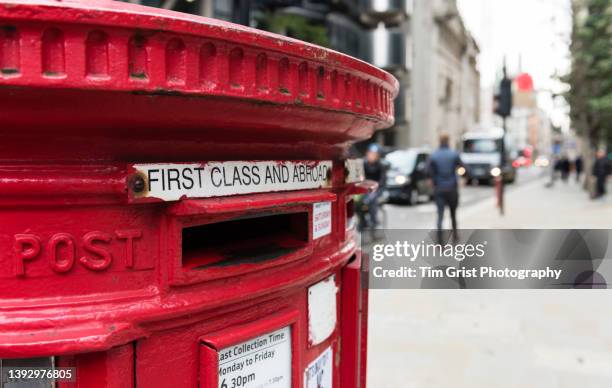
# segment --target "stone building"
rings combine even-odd
[[[475,41],[465,27],[459,14],[455,0],[414,0],[414,10],[412,19],[413,65],[411,81],[412,107],[413,116],[407,144],[414,146],[428,145],[432,147],[436,146],[439,133],[446,132],[450,135],[452,144],[458,145],[462,134],[471,129],[479,123],[480,103],[480,75],[476,65],[479,49]]]

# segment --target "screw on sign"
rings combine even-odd
[[[244,386],[278,388],[289,388],[291,384],[291,361],[292,357],[291,344],[291,327],[285,327],[275,331],[263,334],[240,343],[223,348],[218,353],[218,368],[219,388],[232,388]]]
[[[346,211],[363,178],[361,161],[346,161],[352,143],[370,138],[376,130],[393,125],[393,102],[399,83],[389,74],[355,58],[303,42],[225,22],[117,1],[0,0],[0,256],[0,358],[17,367],[75,368],[75,386],[212,387],[280,388],[309,387],[364,388],[367,327],[367,296],[361,280],[361,256],[354,227],[348,224]],[[333,278],[333,300],[308,297],[309,287]],[[312,314],[316,305],[326,316]],[[336,319],[336,312],[352,319]]]

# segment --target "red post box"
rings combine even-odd
[[[392,76],[359,60],[303,42],[215,20],[111,1],[0,0],[0,347],[5,382],[22,366],[56,368],[58,386],[253,388],[364,387],[367,302],[350,201],[362,177],[358,161],[345,160],[349,145],[392,123],[397,82]]]

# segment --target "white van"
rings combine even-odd
[[[490,183],[497,176],[502,174],[504,181],[509,183],[514,181],[516,177],[516,170],[512,165],[509,154],[510,145],[508,144],[506,136],[505,152],[506,156],[504,166],[501,166],[501,152],[503,133],[503,129],[499,128],[494,128],[488,131],[468,132],[462,138],[462,146],[461,159],[465,166],[464,177],[471,181],[475,180],[481,183]]]

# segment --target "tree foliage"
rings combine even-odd
[[[304,17],[298,15],[294,15],[270,12],[267,12],[257,19],[258,24],[257,27],[265,30],[322,46],[326,47],[330,46],[325,25],[316,24]]]
[[[612,0],[572,0],[573,22],[572,41],[570,46],[572,58],[572,69],[566,80],[570,83],[570,90],[567,95],[571,108],[571,113],[573,124],[580,133],[587,138],[593,147],[603,143],[612,144]]]

